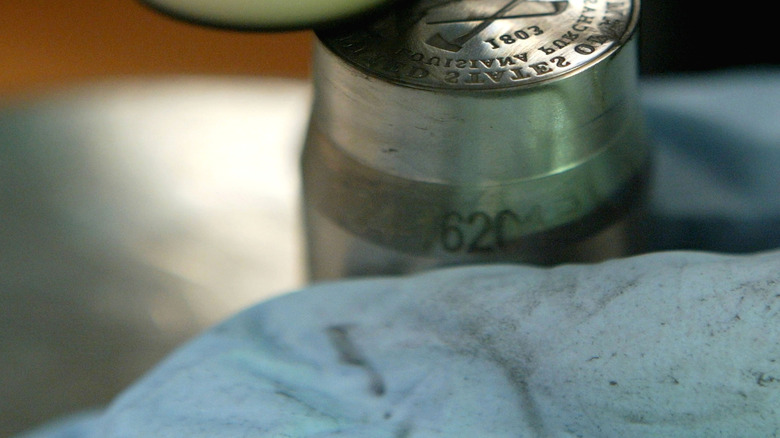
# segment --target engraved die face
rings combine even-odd
[[[637,20],[638,3],[634,0],[427,0],[417,2],[361,29],[347,33],[331,33],[320,35],[325,45],[364,72],[399,84],[426,89],[497,89],[524,86],[566,76],[595,63],[618,48],[630,38]]]

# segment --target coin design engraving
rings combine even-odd
[[[632,36],[638,16],[637,0],[424,0],[413,3],[408,9],[399,8],[390,14],[357,30],[324,32],[319,35],[325,46],[363,72],[392,82],[425,89],[500,89],[536,84],[565,76],[594,64],[619,48]]]

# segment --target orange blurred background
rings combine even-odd
[[[192,74],[201,75],[243,75],[305,78],[309,75],[312,33],[306,31],[271,33],[241,32],[207,28],[174,20],[154,11],[135,0],[2,0],[0,4],[0,97],[5,97],[66,87],[96,80],[128,76],[158,77],[164,75]]]
[[[177,21],[152,10],[135,0],[0,0],[0,98],[36,90],[43,90],[117,76],[153,76],[183,74],[274,76],[304,78],[309,76],[312,32],[256,33],[212,29]],[[710,31],[711,20],[699,20],[702,6],[698,3],[673,0],[644,0],[640,44],[640,64],[646,74],[707,70],[746,65],[777,65],[777,54],[760,44],[741,48],[738,55],[724,56],[720,44],[703,44],[700,37]],[[750,8],[739,11],[728,9],[709,11],[730,22],[751,22],[756,30],[770,29],[771,14],[756,15]]]

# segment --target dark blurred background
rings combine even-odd
[[[160,15],[133,0],[67,0],[54,2],[50,0],[3,0],[0,4],[0,96],[57,88],[109,77],[126,76],[153,76],[177,74],[248,75],[305,78],[309,75],[311,33],[306,31],[258,34],[209,29],[176,21]],[[707,3],[672,0],[644,0],[641,30],[641,64],[644,75],[708,70],[750,65],[778,63],[778,52],[764,36],[774,27],[772,14],[756,6]]]
[[[679,0],[642,0],[642,18],[640,32],[640,58],[643,74],[658,74],[710,70],[739,67],[780,64],[780,53],[773,42],[777,27],[775,12],[768,11],[767,4],[762,2],[703,2]]]

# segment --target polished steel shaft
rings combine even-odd
[[[441,265],[503,261],[548,264],[576,261],[595,261],[635,252],[639,241],[636,226],[642,207],[648,157],[637,90],[636,43],[633,34],[639,7],[635,2],[609,2],[602,0],[542,1],[421,1],[358,29],[320,34],[315,53],[315,100],[302,162],[309,273],[312,280],[347,276],[404,273]]]

